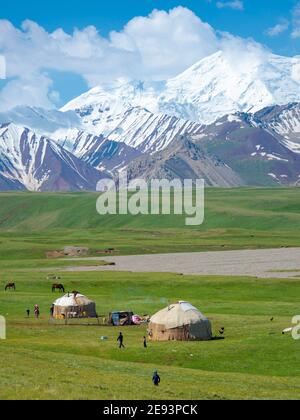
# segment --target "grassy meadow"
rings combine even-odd
[[[96,194],[52,194],[0,193],[0,314],[7,318],[7,340],[0,340],[0,399],[262,399],[298,399],[300,394],[300,369],[298,361],[300,341],[294,341],[290,335],[281,335],[282,329],[290,326],[292,317],[300,312],[300,276],[290,279],[261,279],[242,277],[217,277],[181,276],[174,274],[143,274],[108,272],[63,272],[66,266],[82,265],[86,262],[46,259],[45,253],[69,245],[90,247],[90,255],[98,255],[99,250],[109,247],[115,248],[117,254],[132,254],[300,246],[300,197],[298,189],[239,189],[235,190],[206,190],[206,222],[198,228],[186,228],[182,216],[145,217],[113,216],[100,217],[95,210]],[[55,325],[49,321],[50,306],[59,293],[51,294],[51,283],[45,277],[55,271],[60,275],[67,291],[76,289],[96,301],[98,313],[105,315],[114,310],[131,310],[142,315],[154,313],[173,301],[186,300],[198,307],[211,319],[215,336],[219,334],[219,329],[225,326],[225,339],[211,342],[183,343],[179,342],[149,343],[149,349],[143,349],[143,337],[146,333],[146,327],[123,327],[126,349],[119,351],[116,340],[120,329],[100,326]],[[160,388],[155,390],[150,379],[155,368],[159,370],[162,380]],[[4,286],[9,280],[17,284],[17,292],[4,292]],[[33,319],[33,306],[37,303],[41,306],[41,319]],[[27,319],[24,312],[31,308],[31,317]],[[101,341],[100,336],[108,336],[108,341]]]
[[[118,254],[131,255],[151,253],[186,252],[200,251],[300,246],[300,198],[299,189],[279,189],[206,189],[205,198],[205,221],[203,225],[194,227],[185,227],[185,216],[143,216],[119,215],[99,216],[96,211],[97,194],[89,193],[42,194],[30,193],[0,193],[0,262],[13,260],[15,267],[22,260],[45,259],[45,252],[60,249],[65,246],[74,245],[90,247],[91,255],[98,255],[96,251],[111,247],[115,248]]]

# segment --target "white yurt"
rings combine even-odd
[[[212,333],[211,322],[196,308],[189,303],[184,301],[179,301],[178,303],[170,305],[156,314],[150,319],[149,330],[149,336],[152,341],[169,341],[173,340],[180,341],[204,341],[212,339]]]
[[[56,300],[53,304],[53,318],[59,319],[66,318],[97,318],[96,308],[96,304],[85,296],[81,294],[73,293],[69,293],[64,296]]]

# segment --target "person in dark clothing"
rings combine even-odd
[[[143,340],[144,348],[147,348],[148,347],[147,343],[147,339],[144,335],[144,342]]]
[[[36,319],[38,319],[40,315],[40,310],[39,305],[36,304],[34,308],[34,312]]]
[[[26,310],[27,318],[31,317],[30,316],[30,310],[28,309]]]
[[[53,319],[54,309],[54,303],[50,308],[50,315]]]
[[[160,376],[159,376],[157,371],[155,371],[153,375],[153,383],[155,386],[159,386],[159,385],[161,381]]]
[[[124,341],[124,337],[121,331],[120,334],[117,340],[119,343],[119,348],[122,349],[120,348],[125,348],[124,343],[123,345]]]

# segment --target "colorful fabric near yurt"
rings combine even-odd
[[[132,321],[134,325],[141,325],[141,324],[143,321],[143,319],[138,315],[133,315],[132,317]]]

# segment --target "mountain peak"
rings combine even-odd
[[[35,191],[68,191],[95,190],[97,183],[102,176],[105,176],[92,167],[69,152],[45,136],[41,136],[29,129],[13,123],[0,125],[0,189],[15,189]]]
[[[300,101],[300,57],[282,57],[270,53],[268,55],[256,53],[242,55],[238,60],[231,51],[219,51],[199,61],[179,75],[166,81],[156,82],[130,81],[119,81],[97,87],[75,99],[65,106],[61,111],[74,110],[89,126],[95,126],[94,122],[102,119],[104,115],[122,114],[129,108],[139,107],[149,111],[154,114],[162,113],[177,118],[205,124],[211,123],[224,115],[239,112],[254,112],[271,105],[279,105]]]

